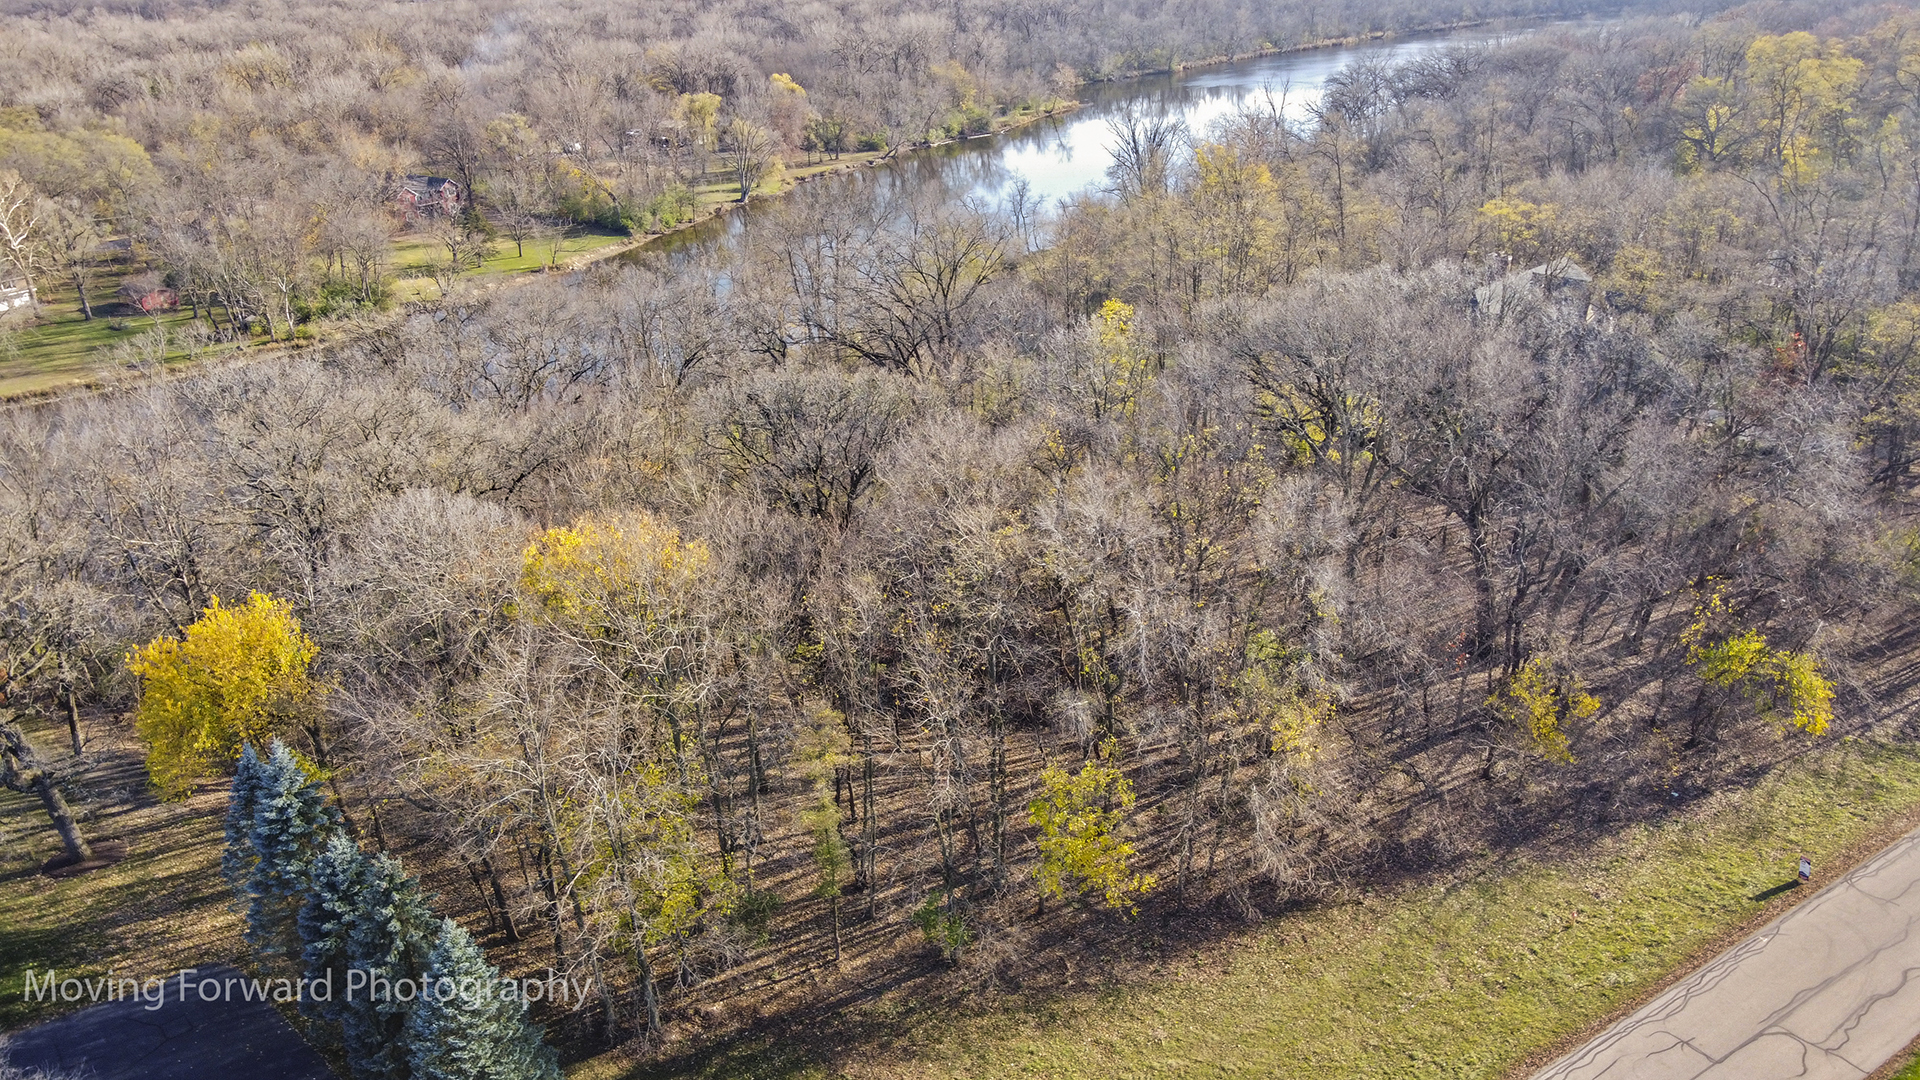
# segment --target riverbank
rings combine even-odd
[[[1519,19],[1480,19],[1391,31],[1382,30],[1285,46],[1266,45],[1244,53],[1216,55],[1190,61],[1175,61],[1171,66],[1124,73],[1107,77],[1082,80],[1080,86],[1122,82],[1164,75],[1176,76],[1204,69],[1269,57],[1290,55],[1329,49],[1354,48],[1371,43],[1385,43],[1407,38],[1460,32],[1491,27],[1498,23],[1523,25],[1543,22],[1540,18]]]
[[[360,316],[304,324],[294,341],[229,343],[189,348],[185,314],[86,323],[67,313],[65,296],[49,302],[49,311],[61,311],[26,328],[0,334],[0,402],[22,402],[102,389],[142,377],[142,373],[202,363],[207,355],[243,353],[252,358],[321,343]],[[554,241],[531,242],[523,252],[510,242],[497,241],[481,266],[456,278],[461,289],[489,289],[526,281],[542,273],[573,272],[603,261],[697,241],[697,230],[723,228],[726,216],[792,192],[801,185],[859,170],[884,168],[926,152],[1005,136],[1044,120],[1055,120],[1086,107],[1087,101],[1045,98],[1023,104],[993,119],[992,131],[885,150],[844,153],[838,157],[803,160],[786,168],[776,190],[765,190],[744,204],[726,171],[713,168],[693,183],[694,209],[690,219],[669,230],[634,236],[575,230],[555,252]],[[1296,55],[1465,31],[1495,25],[1490,19],[1345,36],[1172,63],[1169,67],[1081,79],[1076,96],[1096,101],[1122,91],[1090,96],[1086,89],[1157,77],[1174,79],[1213,68],[1275,56]],[[423,239],[406,233],[395,239],[391,296],[396,302],[438,304],[442,295],[430,263],[437,249]],[[159,342],[155,329],[170,337]]]
[[[305,323],[295,340],[234,342],[190,352],[177,338],[192,320],[185,310],[158,315],[81,318],[76,292],[59,282],[43,298],[43,313],[32,325],[0,329],[0,404],[23,404],[78,393],[97,392],[149,371],[172,369],[216,352],[226,356],[241,351],[254,358],[322,343],[341,324],[322,321]],[[689,232],[746,206],[720,170],[714,170],[694,185],[695,215],[670,230],[623,236],[588,230],[520,245],[497,239],[481,265],[455,278],[460,288],[489,289],[533,280],[544,274],[573,272]],[[1078,109],[1079,101],[1054,99],[1022,105],[994,118],[992,131],[887,150],[852,152],[786,166],[778,189],[755,192],[754,199],[778,198],[807,183],[858,169],[881,167],[906,155],[962,142],[991,138]],[[395,303],[437,303],[442,297],[429,265],[435,252],[429,240],[403,233],[393,241],[391,295]],[[109,298],[126,272],[102,273],[97,291]],[[151,340],[156,329],[169,340]],[[122,306],[108,301],[101,310]]]

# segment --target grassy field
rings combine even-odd
[[[239,915],[227,906],[231,895],[218,870],[225,791],[206,793],[182,802],[161,804],[151,796],[140,756],[129,744],[111,742],[101,731],[101,741],[88,747],[94,763],[67,793],[86,817],[82,825],[90,839],[121,838],[130,844],[129,856],[117,865],[69,879],[54,881],[39,875],[38,867],[61,849],[37,799],[0,791],[0,1029],[9,1029],[78,1007],[24,999],[25,971],[57,968],[64,976],[98,976],[110,970],[143,978],[234,960],[245,955]],[[49,758],[65,754],[65,728],[29,727],[29,734]]]
[[[1820,866],[1877,827],[1920,806],[1920,751],[1850,744],[1803,761],[1749,791],[1725,793],[1683,820],[1624,833],[1594,852],[1557,865],[1487,861],[1453,883],[1372,896],[1274,920],[1216,948],[1162,959],[1149,978],[1011,998],[964,1015],[944,1014],[885,998],[844,1022],[885,1036],[831,1053],[749,1039],[721,1047],[670,1072],[624,1065],[613,1056],[578,1068],[574,1080],[632,1077],[824,1078],[829,1076],[1118,1078],[1123,1077],[1503,1077],[1540,1050],[1584,1030],[1756,916],[1777,911],[1791,896],[1766,902],[1763,895],[1793,878],[1793,859],[1805,852]]]
[[[191,320],[185,309],[161,315],[84,319],[74,287],[68,282],[45,282],[42,291],[42,312],[30,322],[26,312],[13,312],[0,325],[0,398],[40,393],[92,382],[111,364],[115,346],[131,345],[157,326],[175,332]],[[92,291],[97,310],[118,308],[115,292],[123,275],[109,272]],[[167,359],[175,361],[185,358],[185,352],[177,347],[168,350]]]
[[[576,232],[554,240],[543,239],[528,241],[519,251],[511,239],[495,239],[480,266],[462,273],[461,281],[487,281],[535,271],[549,265],[566,266],[611,248],[628,246],[632,241],[628,235],[602,230]],[[438,299],[439,287],[432,277],[432,263],[445,255],[432,240],[410,232],[396,238],[391,253],[393,276],[392,297],[399,301]]]

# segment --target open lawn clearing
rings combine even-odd
[[[547,238],[529,240],[518,251],[513,240],[500,237],[490,242],[488,254],[480,266],[460,274],[461,281],[498,279],[506,275],[536,271],[548,265],[565,266],[582,258],[632,244],[632,238],[624,234],[598,230],[567,235],[556,240]],[[391,294],[396,301],[434,300],[439,297],[439,287],[432,275],[435,261],[444,258],[445,252],[434,240],[418,233],[404,233],[396,238],[391,251],[394,278]]]
[[[42,282],[42,309],[37,318],[21,310],[0,321],[0,398],[23,396],[90,384],[112,365],[111,350],[117,345],[133,345],[157,327],[175,335],[193,320],[186,308],[158,315],[126,314],[115,293],[124,274],[103,273],[91,293],[95,300],[95,318],[87,321],[80,311],[77,293],[70,281]],[[177,341],[166,350],[169,363],[186,359],[187,352]]]
[[[25,971],[57,968],[64,976],[159,976],[245,957],[241,916],[229,907],[231,893],[219,872],[226,793],[223,786],[175,803],[160,803],[151,792],[141,754],[127,736],[99,721],[87,726],[89,767],[66,789],[89,839],[120,838],[130,844],[127,859],[109,867],[62,880],[41,876],[38,868],[61,849],[38,799],[0,791],[0,1029],[17,1028],[87,1004],[28,1002],[23,996]],[[49,759],[65,758],[68,738],[63,725],[29,724],[28,733]]]

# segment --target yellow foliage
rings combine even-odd
[[[1649,308],[1662,291],[1660,283],[1667,275],[1664,269],[1661,253],[1657,249],[1636,244],[1625,244],[1615,255],[1610,280],[1632,303],[1643,310]]]
[[[1319,734],[1323,726],[1332,720],[1337,706],[1331,694],[1301,686],[1290,662],[1295,657],[1271,630],[1261,629],[1250,635],[1246,651],[1248,663],[1234,684],[1241,703],[1238,711],[1270,732],[1272,750],[1301,765],[1310,764],[1320,753]]]
[[[1564,230],[1561,207],[1551,203],[1536,203],[1516,198],[1496,197],[1479,207],[1478,216],[1492,234],[1493,249],[1507,254],[1523,265],[1531,265],[1536,261],[1567,254],[1561,235]]]
[[[1682,118],[1678,150],[1679,165],[1683,171],[1690,172],[1709,165],[1739,163],[1750,135],[1739,95],[1730,80],[1699,77],[1691,82],[1678,103]]]
[[[1094,399],[1090,409],[1096,417],[1112,414],[1129,417],[1134,412],[1140,391],[1151,380],[1150,359],[1134,343],[1132,325],[1135,309],[1125,302],[1111,298],[1104,302],[1096,316],[1095,326],[1100,347],[1101,361],[1095,374]]]
[[[938,80],[946,85],[952,107],[964,111],[974,107],[979,96],[979,82],[958,60],[948,60],[931,65],[929,72]]]
[[[543,156],[544,146],[526,117],[518,114],[504,114],[485,125],[484,136],[490,150],[504,158],[512,161]]]
[[[163,637],[130,654],[127,667],[143,681],[136,728],[149,749],[148,766],[152,779],[168,798],[184,797],[198,778],[235,760],[245,742],[263,745],[292,719],[312,707],[315,691],[307,669],[318,648],[304,634],[289,605],[257,592],[240,608],[223,607],[216,597],[198,620],[186,628],[182,639]]]
[[[1830,50],[1810,33],[1798,32],[1756,39],[1747,51],[1747,75],[1765,110],[1758,116],[1760,137],[1766,153],[1777,161],[1784,177],[1801,180],[1833,156],[1854,134],[1850,122],[1852,101],[1864,78],[1864,63],[1845,55],[1836,43]]]
[[[645,762],[627,767],[616,781],[590,794],[590,801],[570,798],[562,809],[560,834],[577,843],[584,841],[587,857],[578,871],[576,888],[584,894],[604,897],[595,909],[613,914],[617,936],[627,948],[645,949],[675,940],[708,918],[726,914],[738,899],[738,888],[725,874],[713,871],[701,859],[692,819],[701,804],[692,782],[680,780],[677,768],[667,762]]]
[[[522,587],[547,615],[584,626],[600,628],[635,617],[651,621],[684,612],[687,594],[703,576],[711,557],[708,547],[700,540],[682,541],[678,530],[645,513],[641,511],[621,518],[605,519],[585,518],[575,524],[546,530],[529,545],[523,556]]]
[[[1324,207],[1317,205],[1314,185],[1292,165],[1280,166],[1290,174],[1278,179],[1267,163],[1243,158],[1235,147],[1205,143],[1195,149],[1196,180],[1190,195],[1194,212],[1196,252],[1210,266],[1208,275],[1197,291],[1221,295],[1258,294],[1276,283],[1296,280],[1300,272],[1326,254],[1322,240]]]
[[[788,73],[773,73],[769,80],[774,91],[778,94],[785,94],[797,96],[805,96],[806,92]]]
[[[1716,584],[1713,592],[1696,606],[1693,619],[1680,638],[1688,648],[1686,660],[1707,683],[1740,690],[1766,717],[1816,736],[1826,733],[1831,723],[1834,684],[1821,673],[1817,660],[1809,654],[1772,648],[1763,634],[1753,629],[1732,633],[1716,631],[1731,615],[1724,599],[1724,587]]]
[[[680,95],[679,105],[682,118],[697,141],[709,150],[716,149],[718,142],[717,116],[724,100],[718,95],[706,92]]]
[[[1117,769],[1100,762],[1087,762],[1077,774],[1049,765],[1041,774],[1042,794],[1029,805],[1029,818],[1038,829],[1041,861],[1035,872],[1042,894],[1063,900],[1070,892],[1098,897],[1110,909],[1136,910],[1136,898],[1151,889],[1157,881],[1152,875],[1133,874],[1128,866],[1135,849],[1117,835],[1136,798],[1131,785]]]
[[[1487,704],[1499,715],[1527,732],[1536,751],[1550,761],[1565,764],[1574,762],[1566,730],[1568,723],[1588,719],[1599,711],[1601,702],[1586,691],[1576,675],[1557,672],[1552,661],[1544,656],[1537,656],[1524,663],[1502,690],[1489,698]]]
[[[1104,302],[1098,314],[1100,341],[1112,352],[1122,351],[1126,345],[1135,309],[1128,304],[1113,297]]]

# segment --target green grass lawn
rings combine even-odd
[[[101,314],[88,321],[80,310],[77,293],[70,282],[49,281],[42,283],[42,308],[37,318],[25,311],[12,312],[0,325],[0,398],[40,393],[93,382],[108,364],[116,345],[130,344],[158,326],[172,333],[191,320],[186,310],[161,314],[158,318],[139,316],[109,318]],[[116,292],[123,274],[107,272],[91,292],[97,310],[117,307]],[[187,354],[176,346],[167,352],[168,360],[181,360]]]
[[[556,242],[545,239],[527,241],[518,251],[512,239],[494,239],[480,266],[462,273],[461,281],[497,279],[508,275],[531,272],[551,264],[565,266],[586,256],[631,243],[630,236],[605,230],[573,231]],[[391,252],[393,278],[392,297],[401,301],[438,299],[439,287],[432,277],[432,265],[445,254],[433,240],[415,233],[403,233],[395,239]]]
[[[1787,768],[1750,791],[1726,793],[1683,820],[1628,831],[1593,852],[1560,864],[1487,861],[1456,882],[1375,895],[1278,919],[1200,954],[1166,957],[1149,979],[1077,992],[1027,994],[961,1015],[888,999],[848,1018],[851,1028],[885,1033],[885,1045],[848,1046],[836,1064],[803,1049],[747,1040],[723,1046],[675,1074],[620,1065],[613,1057],[579,1067],[575,1080],[631,1076],[821,1078],[848,1072],[862,1076],[1114,1078],[1129,1077],[1502,1077],[1533,1053],[1587,1028],[1765,909],[1753,898],[1793,878],[1793,861],[1804,852],[1819,866],[1884,823],[1920,805],[1920,749],[1839,745]]]
[[[0,1031],[41,1020],[81,1005],[27,1001],[23,993],[25,972],[56,968],[63,976],[97,977],[111,970],[138,977],[171,975],[179,969],[233,961],[245,956],[240,919],[219,869],[225,792],[215,789],[175,803],[159,803],[149,791],[141,757],[123,731],[114,736],[98,729],[89,731],[91,766],[69,792],[89,839],[119,838],[129,842],[128,858],[112,866],[60,881],[40,876],[39,865],[62,850],[38,799],[0,790]],[[57,760],[65,755],[65,728],[41,722],[30,724],[28,732],[44,754]]]

